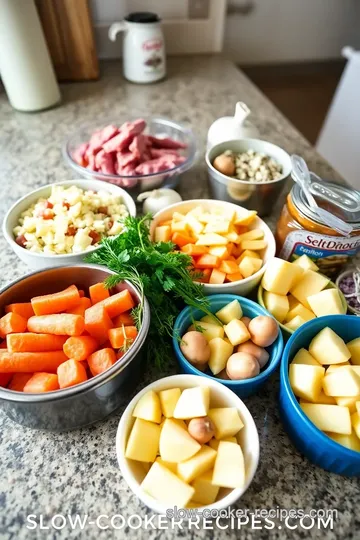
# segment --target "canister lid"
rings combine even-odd
[[[129,14],[125,17],[125,21],[136,23],[155,23],[160,21],[160,17],[156,14],[151,12],[133,12]]]
[[[310,190],[316,201],[319,207],[323,208],[347,223],[351,224],[356,228],[360,227],[360,192],[349,187],[333,183],[321,181],[316,177],[312,177],[312,181],[310,186]],[[297,183],[292,187],[291,196],[294,204],[302,214],[316,222],[326,226],[328,224],[321,220],[317,214],[309,205],[304,192]]]

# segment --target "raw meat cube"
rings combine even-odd
[[[91,137],[89,143],[89,149],[93,150],[95,153],[101,149],[104,143],[108,141],[115,136],[118,132],[118,128],[114,125],[109,125],[101,130],[95,132]]]
[[[179,156],[179,155],[178,151],[174,149],[158,148],[151,148],[151,157],[154,158],[158,158],[163,156],[170,155]]]
[[[163,158],[154,159],[143,163],[136,167],[136,174],[152,174],[161,172],[172,168],[175,166],[184,162],[185,158],[181,156],[178,157],[174,156],[170,156],[171,159],[162,157]]]
[[[140,134],[135,136],[132,142],[129,147],[130,152],[134,155],[134,157],[140,160],[142,157],[146,149],[146,140],[147,140],[144,135]]]
[[[170,138],[158,138],[153,136],[149,136],[149,139],[154,147],[158,148],[179,149],[183,149],[187,148],[187,144],[175,140]]]
[[[107,153],[103,150],[100,150],[95,157],[95,165],[97,169],[106,174],[115,174],[114,163],[113,155],[109,153]]]
[[[129,165],[133,165],[131,166],[137,165],[138,161],[131,152],[117,152],[116,156],[117,160],[117,167],[121,169],[128,166]]]
[[[85,154],[88,148],[89,144],[87,143],[83,143],[78,147],[76,148],[72,155],[73,160],[77,163],[82,166],[86,166],[87,162],[85,158]]]

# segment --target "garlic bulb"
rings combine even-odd
[[[174,190],[166,188],[161,188],[151,191],[142,193],[137,197],[137,201],[140,202],[144,201],[143,206],[143,212],[144,214],[148,213],[155,214],[159,211],[167,207],[172,204],[177,203],[182,201],[181,196]]]

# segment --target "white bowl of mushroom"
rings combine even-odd
[[[292,168],[289,154],[279,147],[269,142],[257,139],[243,139],[222,142],[211,148],[206,155],[206,160],[212,197],[216,199],[239,204],[247,209],[256,210],[261,217],[270,213],[284,186],[286,179],[290,176]]]

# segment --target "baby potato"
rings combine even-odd
[[[188,432],[195,440],[201,444],[205,444],[210,441],[210,440],[214,435],[215,430],[214,429],[214,425],[211,419],[207,416],[203,417],[191,419],[188,424]]]
[[[237,352],[230,356],[227,363],[226,368],[226,372],[230,379],[235,380],[243,380],[247,379],[252,378],[259,374],[260,370],[259,364],[256,358],[250,354],[245,352]]]
[[[182,336],[180,344],[180,348],[183,354],[187,360],[199,369],[205,369],[207,363],[210,357],[211,351],[208,343],[206,339],[202,333],[197,331],[190,331]]]
[[[227,175],[228,176],[233,176],[235,173],[235,163],[233,157],[225,154],[220,154],[220,155],[216,157],[213,163],[214,168],[216,169],[223,174]]]
[[[245,316],[243,316],[240,320],[245,324],[246,328],[248,328],[251,320],[249,317]]]
[[[269,353],[263,348],[256,345],[250,340],[246,342],[241,344],[237,348],[237,352],[242,352],[250,354],[256,358],[258,362],[261,370],[265,366],[269,359]]]
[[[275,341],[277,337],[279,332],[279,328],[277,323],[273,317],[267,316],[258,316],[251,320],[248,330],[249,330],[252,342],[260,347],[266,347],[271,345]]]

